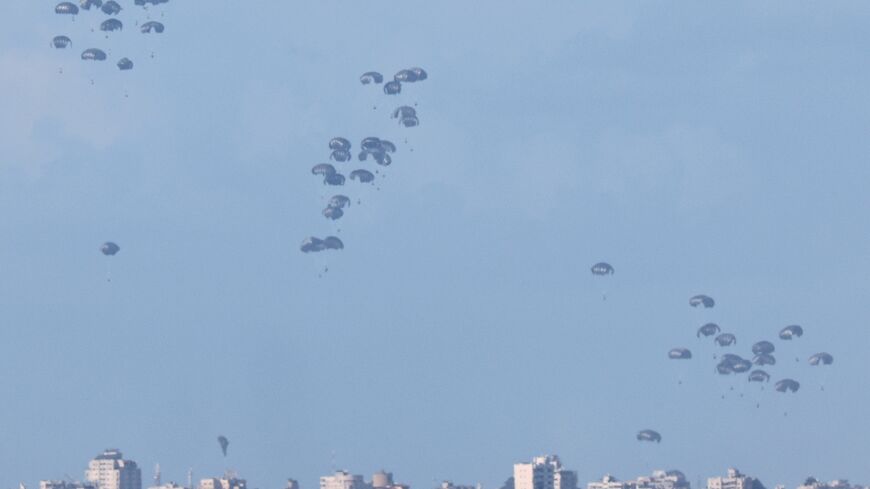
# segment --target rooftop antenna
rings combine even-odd
[[[336,461],[336,451],[332,449],[331,454],[331,468],[333,473],[337,472]]]
[[[193,469],[189,467],[187,474],[188,489],[193,489]]]
[[[154,474],[153,479],[155,487],[158,487],[162,485],[160,464],[158,462],[156,465],[155,463]]]

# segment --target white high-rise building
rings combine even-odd
[[[729,468],[726,477],[716,477],[708,479],[707,488],[710,489],[755,489],[757,480],[741,473],[735,468]],[[763,487],[759,482],[757,485]]]
[[[99,489],[142,489],[141,476],[141,471],[135,462],[130,460],[124,460],[121,452],[116,449],[108,449],[89,462],[88,469],[85,473],[85,479],[93,484]]]
[[[557,455],[545,455],[534,458],[531,463],[519,463],[514,465],[514,489],[577,489],[577,473],[563,468]]]
[[[324,476],[320,478],[320,489],[371,489],[371,486],[365,482],[363,476],[352,474],[346,471],[342,470],[340,471],[336,471],[334,475],[328,476]]]

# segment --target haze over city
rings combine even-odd
[[[309,489],[338,468],[368,477],[383,468],[414,489],[435,489],[444,481],[500,489],[518,463],[557,453],[582,487],[609,474],[628,481],[662,470],[680,470],[696,489],[733,467],[774,487],[798,488],[808,476],[869,485],[866,354],[868,346],[870,129],[869,4],[636,2],[359,1],[169,2],[144,7],[119,0],[120,12],[58,10],[59,2],[38,0],[5,8],[0,37],[0,275],[0,488],[39,487],[39,481],[82,481],[88,461],[112,446],[137,463],[147,480],[159,462],[164,480],[185,484],[191,467],[198,481],[234,470],[254,489],[282,489],[290,477]],[[775,346],[769,381],[749,382],[747,368],[760,368],[753,347],[763,340]],[[413,67],[428,75],[391,96],[382,87]],[[356,156],[370,136],[395,143],[394,153],[381,144],[364,163]],[[329,160],[337,136],[351,143],[352,163]],[[312,175],[312,167],[326,161],[348,177],[342,187],[326,173]],[[401,106],[413,107],[420,126],[390,117]],[[350,178],[358,165],[378,173],[370,186]],[[339,220],[329,208],[338,192],[349,198]],[[344,249],[329,249],[308,238],[339,237]],[[361,74],[382,73],[385,84],[361,84]],[[124,21],[123,30],[100,30],[110,17]],[[801,325],[802,335],[783,340],[783,327]],[[713,307],[689,301],[702,293],[716,302]],[[809,360],[822,352],[833,356],[831,365]],[[720,328],[708,337],[698,329],[709,322]],[[216,437],[230,442],[225,457]]]

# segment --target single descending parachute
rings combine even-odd
[[[376,163],[381,166],[389,166],[392,161],[390,155],[386,153],[382,152],[378,152],[376,153],[372,153],[373,158],[374,158]]]
[[[377,72],[371,71],[362,74],[360,78],[360,82],[365,85],[374,83],[375,84],[379,84],[383,82],[383,75]]]
[[[401,82],[394,80],[384,84],[383,90],[385,94],[390,95],[396,95],[401,93]]]
[[[217,439],[222,451],[223,454],[226,458],[227,452],[227,450],[229,443],[228,439],[224,436],[220,434]]]
[[[639,441],[644,441],[660,443],[661,441],[661,435],[657,432],[653,430],[647,429],[646,430],[642,430],[637,433],[636,438]]]
[[[169,0],[134,0],[134,5],[139,6],[147,6],[147,4],[156,5],[162,4],[164,3],[168,3]]]
[[[692,355],[690,350],[686,348],[672,348],[668,353],[668,357],[671,359],[691,359]]]
[[[348,151],[351,149],[351,145],[350,141],[342,137],[334,137],[329,142],[329,149],[334,150],[341,150]]]
[[[706,295],[700,294],[694,296],[690,298],[689,302],[690,306],[695,307],[703,306],[705,308],[710,308],[714,307],[715,301],[710,297]]]
[[[778,381],[775,385],[775,390],[779,392],[791,392],[793,393],[798,391],[800,387],[800,383],[792,379],[785,379]]]
[[[400,106],[394,110],[391,117],[395,119],[402,119],[408,117],[416,117],[416,111],[413,107],[407,106]]]
[[[344,248],[343,242],[337,237],[333,236],[327,236],[323,241],[324,245],[327,249],[331,249],[338,250]]]
[[[60,36],[55,36],[52,40],[52,44],[54,48],[62,49],[66,48],[72,44],[72,40],[68,37],[63,35],[58,35]]]
[[[102,22],[100,26],[100,30],[108,32],[110,31],[123,30],[123,23],[119,20],[115,18],[111,18]]]
[[[321,163],[316,165],[312,167],[311,173],[315,175],[319,175],[326,176],[331,175],[336,173],[336,169],[330,164],[325,163]]]
[[[330,155],[330,159],[336,161],[340,162],[344,162],[351,161],[352,157],[351,153],[347,150],[337,149],[332,151]]]
[[[332,220],[336,220],[341,218],[345,214],[341,208],[337,207],[327,206],[322,212],[325,217]]]
[[[763,370],[758,369],[750,372],[748,379],[749,382],[769,382],[770,376],[767,372]]]
[[[725,347],[730,346],[737,343],[736,336],[730,333],[722,333],[715,338],[715,343],[720,346]]]
[[[155,21],[149,21],[144,23],[140,27],[140,31],[143,33],[153,33],[151,32],[160,33],[164,33],[164,26],[162,23]]]
[[[760,366],[771,365],[776,365],[776,360],[774,356],[766,353],[756,354],[756,356],[752,359],[753,364]]]
[[[102,5],[101,9],[105,14],[110,15],[117,15],[122,10],[121,6],[117,2],[113,0],[109,0]]]
[[[90,10],[92,6],[97,8],[101,7],[103,3],[102,0],[80,0],[80,4],[82,9],[86,10]]]
[[[832,364],[834,360],[832,355],[828,353],[824,352],[820,352],[813,355],[808,360],[810,365],[815,366],[824,365],[828,365]]]
[[[782,329],[779,333],[779,338],[783,340],[790,340],[796,337],[801,337],[803,334],[803,328],[798,325],[789,325]]]
[[[597,275],[601,276],[614,274],[615,272],[614,268],[608,263],[604,262],[600,262],[595,264],[591,267],[591,271],[593,275]]]
[[[741,373],[749,371],[752,367],[752,363],[738,355],[730,354],[724,354],[715,369],[719,374],[726,375],[733,373]]]
[[[394,80],[400,82],[410,82],[412,83],[418,81],[418,74],[415,72],[407,69],[403,69],[398,72],[394,75]]]
[[[707,323],[699,328],[696,336],[700,338],[702,336],[707,337],[720,333],[721,329],[717,324],[713,323]]]
[[[363,151],[367,153],[382,152],[384,151],[382,142],[380,138],[374,137],[365,137],[361,142],[360,146]]]
[[[129,59],[125,57],[120,60],[117,63],[118,68],[123,71],[130,70],[133,68],[133,62]]]
[[[337,173],[333,173],[331,174],[325,175],[324,180],[324,184],[332,186],[340,186],[345,184],[345,178],[343,174]]]
[[[300,246],[300,250],[305,253],[322,251],[326,249],[324,241],[318,238],[314,237],[309,237],[304,240]]]
[[[54,11],[58,14],[73,15],[77,15],[79,12],[79,8],[74,4],[70,2],[62,2],[57,4]]]
[[[81,59],[84,60],[103,61],[107,59],[107,56],[105,52],[99,49],[95,48],[90,48],[83,51],[81,55]]]
[[[419,120],[415,115],[410,117],[404,117],[399,120],[400,125],[407,128],[415,127],[419,126]]]
[[[416,77],[417,81],[423,81],[427,79],[428,77],[428,73],[423,69],[419,67],[413,67],[409,69],[409,71],[413,72]]]
[[[362,183],[368,183],[373,181],[375,177],[372,173],[366,170],[362,169],[351,171],[350,176],[351,180],[358,180]]]
[[[107,256],[112,256],[116,254],[120,251],[120,247],[116,243],[108,241],[102,244],[100,248],[101,253]]]
[[[384,139],[380,140],[381,145],[380,149],[384,152],[389,153],[394,153],[396,152],[396,148],[395,144],[388,140],[382,140]]]
[[[351,205],[351,199],[344,195],[338,194],[331,197],[329,203],[328,202],[329,207],[338,208],[344,208]]]
[[[752,352],[757,355],[768,354],[772,354],[775,350],[775,346],[771,342],[767,341],[760,341],[753,344],[752,348]]]

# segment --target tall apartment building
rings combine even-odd
[[[577,489],[577,473],[563,468],[557,455],[545,455],[534,458],[531,463],[519,463],[514,465],[514,489]]]
[[[726,477],[716,477],[708,479],[707,488],[710,489],[765,489],[759,480],[741,473],[735,468],[729,468]]]
[[[92,483],[98,489],[142,489],[141,471],[135,462],[130,460],[124,460],[121,452],[116,449],[108,449],[90,461],[85,476],[86,481]]]
[[[320,478],[320,489],[369,489],[372,487],[364,481],[363,476],[359,475],[351,474],[347,471],[341,470],[330,476],[324,476]]]

